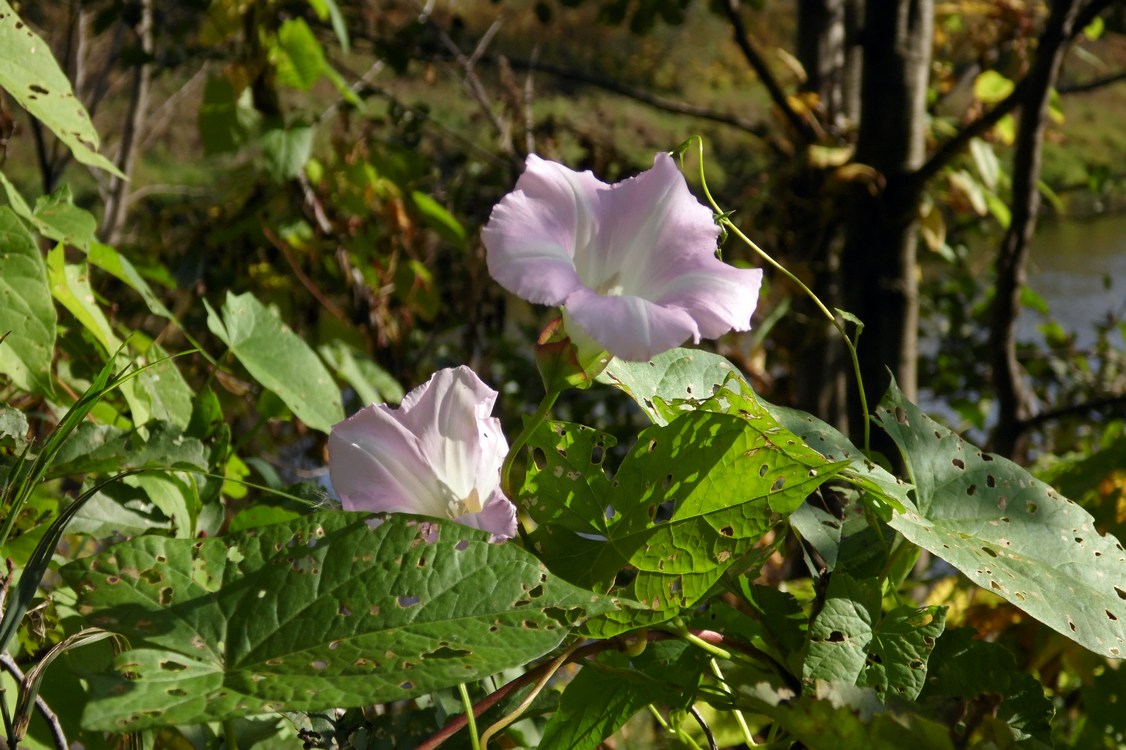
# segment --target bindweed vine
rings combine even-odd
[[[1126,654],[1126,550],[1089,513],[1011,462],[979,450],[928,418],[893,386],[865,421],[862,447],[809,414],[767,402],[735,364],[714,353],[681,346],[751,330],[764,272],[727,265],[718,256],[720,236],[733,235],[810,297],[844,339],[864,399],[855,349],[863,324],[844,311],[831,312],[802,281],[763,251],[716,203],[705,180],[703,139],[696,137],[634,177],[612,184],[534,155],[481,230],[486,266],[500,287],[536,305],[554,308],[532,350],[546,394],[509,445],[495,410],[500,387],[466,366],[445,367],[406,393],[344,345],[315,350],[251,293],[232,294],[200,313],[225,354],[200,355],[208,374],[196,391],[153,341],[127,371],[82,265],[68,261],[59,244],[43,261],[36,242],[67,230],[18,201],[0,211],[0,268],[27,280],[17,292],[30,313],[52,323],[14,333],[15,355],[0,360],[19,403],[51,406],[35,434],[22,410],[0,406],[1,542],[19,581],[7,594],[0,634],[6,671],[31,677],[0,685],[6,745],[24,742],[37,699],[51,719],[42,743],[90,743],[145,734],[203,745],[342,748],[533,747],[591,750],[641,727],[650,746],[861,748],[1041,747],[1050,743],[1053,705],[1034,676],[1018,671],[1008,647],[966,614],[966,597],[987,596],[993,609],[1045,624],[1038,636],[1112,666]],[[258,456],[241,457],[258,431],[282,423],[328,457],[327,482],[289,486]],[[626,403],[649,422],[625,443],[594,426],[551,418],[576,388]],[[56,298],[90,337],[70,346],[105,354],[96,372],[51,371],[55,308]],[[158,317],[181,326],[139,273],[91,236],[82,245]],[[231,394],[259,389],[249,431],[235,439],[215,383]],[[906,472],[897,477],[869,453],[873,424],[898,447]],[[405,193],[463,247],[469,237],[422,194]],[[677,164],[694,147],[706,206],[694,198]],[[83,696],[69,716],[58,710],[48,676],[63,672],[58,694]],[[369,403],[347,414],[338,379]],[[307,38],[296,21],[284,33],[289,55]],[[75,394],[63,404],[51,376]],[[90,661],[61,658],[82,646]]]

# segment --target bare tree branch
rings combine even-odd
[[[752,44],[741,15],[738,0],[723,0],[723,8],[732,26],[734,40],[748,62],[769,92],[771,99],[806,143],[815,143],[822,134],[811,122],[797,113],[791,105],[787,96],[759,53]]]
[[[993,449],[1002,455],[1013,456],[1022,433],[1022,425],[1033,413],[1034,397],[1016,356],[1016,323],[1021,307],[1020,293],[1025,281],[1025,266],[1030,242],[1036,226],[1040,204],[1039,181],[1043,143],[1051,94],[1063,65],[1070,42],[1082,27],[1076,23],[1083,0],[1056,0],[1042,34],[1033,65],[1022,81],[1023,98],[1013,161],[1011,209],[1011,220],[997,254],[995,290],[990,323],[990,341],[992,381],[998,404],[998,419],[992,437]]]
[[[153,11],[152,0],[141,0],[141,16],[135,31],[142,51],[146,58],[138,63],[134,72],[132,89],[127,116],[123,128],[116,161],[119,169],[128,179],[132,174],[139,144],[140,133],[143,129],[147,113],[153,66],[151,60],[154,51],[153,28]],[[109,192],[99,233],[108,244],[116,244],[124,216],[129,180],[112,176],[109,186]]]
[[[513,67],[530,71],[533,67],[537,70],[569,81],[581,83],[631,99],[663,111],[697,118],[733,127],[760,138],[768,137],[768,129],[764,124],[701,106],[656,95],[646,90],[593,74],[543,62],[532,63],[524,60],[509,58]]]
[[[1122,407],[1126,407],[1126,394],[1120,394],[1091,400],[1043,412],[1020,422],[1020,428],[1025,431],[1035,429],[1049,422],[1069,417],[1085,415],[1094,412],[1106,413]]]
[[[1113,74],[1101,77],[1088,81],[1058,86],[1057,90],[1060,95],[1087,93],[1107,86],[1126,81],[1126,70]]]
[[[957,133],[941,145],[912,176],[913,187],[920,188],[939,173],[950,161],[967,148],[972,140],[984,134],[1018,106],[1028,95],[1030,72],[1020,80],[1010,94],[983,115],[966,125]],[[1070,41],[1097,17],[1114,0],[1093,0],[1090,4],[1080,10],[1068,37],[1065,42]],[[1043,50],[1045,42],[1044,35],[1050,33],[1046,26],[1037,49]]]

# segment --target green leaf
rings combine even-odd
[[[312,150],[314,131],[312,127],[301,125],[294,125],[287,127],[271,128],[264,131],[258,139],[267,173],[277,182],[283,182],[300,174],[309,158]]]
[[[773,524],[796,509],[810,492],[846,465],[825,460],[776,423],[749,391],[739,396],[726,390],[720,396],[664,426],[655,425],[643,431],[611,480],[601,466],[613,438],[582,426],[556,423],[539,428],[529,440],[531,458],[522,493],[537,527],[530,539],[552,569],[581,585],[604,589],[610,586],[619,570],[628,565],[637,575],[622,595],[670,616],[699,600],[729,567],[746,555]],[[715,412],[730,408],[736,415]]]
[[[909,540],[951,563],[983,588],[997,594],[1045,624],[1095,652],[1115,658],[1126,656],[1126,552],[1117,538],[1098,534],[1090,514],[1010,461],[980,451],[929,418],[904,398],[893,382],[876,412],[876,420],[898,445],[916,487],[917,507],[895,515],[889,524]]]
[[[131,262],[112,247],[98,242],[91,242],[87,254],[89,263],[107,272],[130,287],[140,295],[151,313],[172,321],[173,315],[154,292],[149,284]]]
[[[994,70],[987,70],[978,75],[974,82],[973,89],[974,96],[980,101],[987,104],[994,104],[1003,100],[1013,92],[1015,85],[1011,80]]]
[[[673,708],[685,708],[694,698],[700,677],[708,662],[708,657],[703,651],[682,641],[664,641],[649,644],[641,654],[631,657],[619,652],[607,652],[587,664],[564,690],[557,709],[547,722],[539,746],[556,750],[594,750],[633,715],[649,704],[659,704]]]
[[[277,70],[277,81],[280,85],[292,87],[305,91],[309,90],[329,67],[325,59],[323,49],[304,19],[297,18],[284,21],[278,30],[276,43],[271,49],[271,59]]]
[[[910,494],[913,487],[870,460],[844,435],[828,424],[805,412],[763,402],[773,417],[810,447],[830,461],[849,460],[849,465],[840,473],[840,478],[866,493],[865,498],[885,520],[890,519],[892,510],[902,511],[906,505],[911,505]]]
[[[350,42],[345,19],[335,0],[309,0],[310,4],[317,16],[321,20],[331,19],[331,24],[344,53],[348,53],[350,49]]]
[[[1055,709],[1051,699],[1045,696],[1043,687],[1034,676],[1019,669],[1015,656],[1002,644],[980,640],[976,630],[967,627],[948,630],[939,638],[931,655],[928,678],[918,702],[925,706],[941,706],[948,697],[971,702],[982,696],[999,696],[1003,698],[996,710],[997,717],[1007,722],[1018,744],[1031,739],[1052,747],[1050,721]]]
[[[996,190],[1001,172],[1000,161],[989,143],[979,138],[974,138],[970,140],[969,149],[980,176],[982,184],[991,191]]]
[[[365,514],[323,512],[286,523],[199,541],[143,536],[62,568],[62,575],[79,594],[78,608],[95,624],[125,635],[135,648],[116,659],[117,674],[92,680],[93,699],[83,719],[88,728],[117,731],[177,724],[189,724],[278,711],[308,711],[402,700],[518,666],[554,649],[576,621],[613,607],[613,601],[589,594],[549,575],[538,560],[515,544],[488,544],[487,534],[455,524],[393,514],[373,529]]]
[[[208,465],[206,450],[200,440],[182,435],[178,427],[162,422],[153,422],[146,426],[144,435],[140,430],[125,431],[112,427],[84,421],[76,427],[62,446],[45,476],[49,479],[92,473],[109,473],[134,469],[167,467],[205,470]]]
[[[324,365],[306,343],[249,292],[238,296],[228,292],[221,316],[208,305],[208,328],[226,344],[233,354],[259,383],[279,396],[298,418],[311,428],[328,433],[333,425],[344,419],[339,390]]]
[[[615,358],[597,378],[598,382],[610,384],[631,396],[654,423],[660,425],[668,424],[668,414],[659,408],[661,402],[668,403],[677,400],[710,398],[727,380],[730,374],[739,372],[727,359],[709,352],[679,348],[659,354],[648,363],[626,362]]]
[[[65,184],[50,195],[38,198],[31,219],[36,228],[47,238],[78,248],[85,250],[95,238],[97,222],[93,215],[87,211],[74,205],[70,188]]]
[[[109,322],[98,305],[89,282],[88,264],[84,262],[72,264],[65,263],[65,251],[61,243],[48,252],[47,265],[52,294],[93,336],[100,345],[107,356],[112,356],[121,346],[121,341],[114,332]]]
[[[875,579],[857,580],[844,573],[837,572],[831,575],[823,607],[809,627],[809,647],[803,664],[802,678],[808,689],[818,681],[856,684],[865,666],[876,620],[880,613],[880,589]]]
[[[50,370],[56,335],[56,316],[46,267],[33,238],[13,211],[6,207],[0,207],[0,338],[0,372],[9,376],[14,384],[24,390],[51,394]]]
[[[22,448],[26,443],[29,426],[26,416],[19,410],[0,402],[0,447],[13,446]]]
[[[236,151],[246,144],[258,130],[262,115],[254,108],[252,92],[248,87],[236,92],[230,80],[224,76],[214,76],[207,79],[197,118],[197,122],[205,154],[209,155]]]
[[[885,615],[874,630],[871,643],[867,645],[868,655],[857,684],[874,688],[882,698],[891,695],[913,702],[922,690],[927,676],[929,660],[937,639],[945,628],[946,607],[932,606],[917,608],[902,605]]]
[[[6,0],[0,0],[0,48],[4,53],[0,60],[0,86],[13,96],[24,110],[47,126],[72,152],[79,162],[102,169],[122,178],[125,177],[113,164],[98,153],[99,139],[87,112],[76,98],[65,75],[51,55],[50,46],[34,33],[18,16]]]
[[[459,249],[464,249],[466,245],[467,235],[465,228],[448,210],[428,194],[415,190],[410,193],[412,202],[426,224],[443,238]]]
[[[369,356],[339,339],[335,339],[318,347],[317,351],[339,377],[354,389],[360,401],[365,405],[379,403],[398,404],[405,394],[401,385],[386,371],[369,358]]]
[[[809,750],[950,750],[954,749],[944,725],[911,713],[888,711],[871,689],[842,684],[818,682],[811,694],[794,697],[789,691],[759,684],[741,685],[739,689],[740,706],[769,716]]]

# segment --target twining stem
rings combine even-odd
[[[743,714],[739,709],[734,708],[732,712],[748,747],[756,747],[757,745],[755,741]],[[710,667],[713,674],[719,682],[721,689],[734,697],[733,691],[723,675],[715,658],[709,660]]]
[[[489,740],[518,719],[537,697],[550,678],[564,665],[581,644],[581,641],[577,641],[552,661],[548,667],[535,683],[527,695],[513,711],[492,725],[481,735],[480,750],[487,750]]]
[[[480,750],[480,745],[476,725],[476,718],[473,711],[473,706],[467,689],[464,683],[459,683],[458,688],[465,712],[472,750]]]
[[[855,343],[848,335],[843,325],[810,288],[795,275],[774,259],[741,231],[720,208],[708,189],[704,169],[703,137],[694,135],[689,141],[695,140],[698,147],[700,180],[705,196],[718,217],[718,222],[723,229],[735,235],[764,260],[801,289],[832,324],[840,334],[849,352],[857,385],[861,408],[864,417],[863,432],[863,447],[866,454],[870,449],[870,417]]]
[[[692,748],[692,750],[702,750],[696,742],[685,732],[678,727],[675,728],[669,724],[656,708],[651,703],[646,706],[659,725],[670,735],[676,737]]]
[[[502,466],[501,473],[501,485],[503,493],[511,499],[515,496],[511,482],[511,473],[516,459],[532,434],[546,419],[562,391],[554,390],[546,393],[536,411],[526,423],[521,431],[514,440]]]

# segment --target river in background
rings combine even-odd
[[[1126,320],[1126,214],[1089,220],[1045,221],[1040,223],[1032,243],[1027,272],[1027,285],[1046,300],[1052,317],[1067,330],[1077,335],[1077,344],[1081,349],[1090,346],[1095,338],[1095,324],[1113,313],[1120,320]],[[1021,340],[1043,341],[1036,326],[1044,320],[1039,314],[1026,309],[1020,315],[1017,334]],[[1123,346],[1120,338],[1116,343]]]

